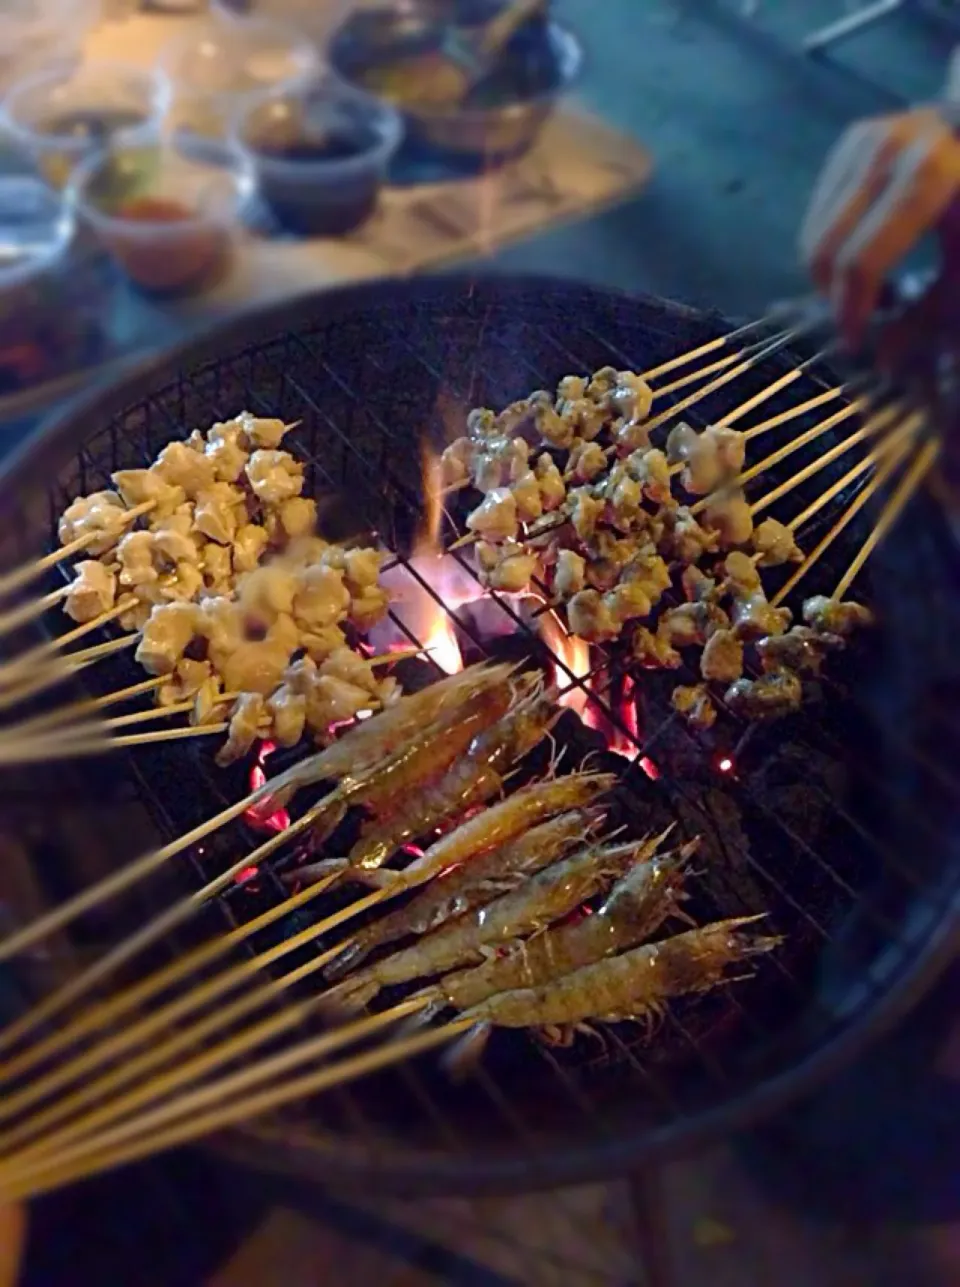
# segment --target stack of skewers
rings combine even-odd
[[[501,666],[480,666],[405,697],[191,834],[123,869],[0,944],[5,960],[110,899],[267,796],[273,807],[320,781],[335,783],[290,829],[241,859],[254,867],[305,831],[327,836],[348,808],[362,807],[366,820],[355,852],[346,859],[299,873],[316,879],[279,906],[101,1001],[89,999],[112,973],[220,890],[231,871],[171,908],[0,1033],[0,1080],[7,1087],[0,1106],[0,1188],[11,1196],[31,1195],[234,1122],[469,1034],[471,1056],[492,1027],[532,1029],[549,1042],[569,1042],[584,1025],[637,1020],[652,1031],[672,997],[707,992],[723,982],[728,969],[774,949],[779,939],[757,932],[758,914],[691,929],[682,903],[696,841],[666,849],[669,832],[638,839],[603,833],[603,797],[616,783],[612,775],[583,770],[546,776],[497,801],[508,777],[558,718],[554,697],[534,678]],[[374,874],[378,888],[256,956],[215,969],[238,944],[344,881],[367,881]],[[381,987],[415,982],[417,993],[377,1014],[347,1022]],[[414,797],[422,820],[417,833],[440,826],[441,834],[412,861],[402,847]],[[405,902],[345,940],[334,940],[339,927],[403,894]],[[312,997],[286,995],[294,984],[323,971],[334,986]],[[341,1061],[326,1062],[335,1052],[387,1031],[394,1039]],[[278,965],[310,942],[317,950],[303,964],[279,974]],[[357,970],[368,954],[405,939],[416,942]],[[302,1040],[295,1031],[309,1017],[324,1019],[322,1033]],[[688,921],[682,931],[652,942],[671,918]],[[449,1023],[418,1030],[447,1008],[457,1013]]]

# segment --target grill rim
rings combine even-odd
[[[386,1188],[422,1192],[455,1185],[458,1192],[498,1191],[585,1182],[699,1147],[735,1130],[742,1130],[823,1084],[883,1035],[919,1001],[960,948],[960,890],[953,890],[925,944],[902,961],[893,984],[872,994],[836,1036],[790,1069],[768,1076],[719,1106],[616,1141],[603,1139],[559,1153],[555,1145],[520,1159],[491,1156],[458,1159],[422,1151],[377,1157],[367,1145],[332,1136],[329,1147],[316,1135],[293,1142],[278,1131],[251,1126],[237,1129],[215,1143],[233,1155],[255,1156],[259,1169],[293,1170],[315,1180],[372,1180]],[[393,300],[405,305],[435,302],[458,292],[482,303],[485,295],[501,306],[535,291],[600,302],[615,308],[637,306],[723,333],[735,326],[721,314],[651,297],[538,275],[460,273],[408,280],[380,281],[305,295],[290,305],[269,305],[227,323],[215,324],[175,346],[130,363],[65,406],[0,466],[0,481],[6,486],[2,509],[16,501],[16,489],[48,488],[51,476],[83,448],[87,437],[145,400],[144,390],[174,381],[184,367],[196,369],[263,344],[265,337],[358,315],[371,306],[383,313]],[[267,1140],[274,1156],[262,1153]]]

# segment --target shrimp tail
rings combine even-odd
[[[332,1021],[353,1016],[367,1007],[380,991],[380,983],[370,974],[348,979],[328,991],[320,1000],[320,1012]]]
[[[451,1045],[442,1055],[440,1061],[442,1068],[453,1081],[463,1081],[476,1070],[491,1035],[492,1025],[482,1022],[477,1024]]]

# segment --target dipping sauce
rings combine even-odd
[[[148,228],[152,225],[192,225],[179,236],[167,236],[161,228],[156,239],[127,233],[119,226],[103,239],[132,281],[145,290],[161,293],[192,289],[214,278],[224,262],[228,240],[221,229],[197,222],[197,211],[172,199],[158,196],[138,196],[120,203],[113,213],[117,223],[139,224]]]
[[[260,200],[282,228],[302,235],[341,236],[363,224],[375,209],[389,160],[399,143],[402,130],[397,112],[373,99],[332,83],[298,94],[281,95],[253,106],[240,120],[236,128],[236,142],[244,150],[256,174]]]
[[[97,155],[79,168],[71,182],[69,197],[86,223],[132,283],[144,291],[163,295],[194,293],[214,283],[229,264],[236,230],[253,181],[249,170],[238,164],[236,168],[200,166],[167,149],[117,149]]]

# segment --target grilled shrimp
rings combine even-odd
[[[782,940],[779,936],[753,937],[744,934],[742,929],[763,917],[747,916],[713,923],[587,966],[542,986],[502,992],[467,1010],[461,1017],[494,1026],[546,1029],[548,1037],[559,1037],[559,1030],[578,1026],[591,1019],[609,1022],[650,1020],[663,1015],[668,999],[682,995],[708,992],[723,981],[727,967],[776,948]]]
[[[362,785],[357,802],[376,816],[385,817],[408,812],[411,799],[425,784],[442,777],[452,764],[468,750],[478,736],[507,715],[516,695],[521,697],[530,691],[534,682],[540,683],[540,675],[527,675],[509,683],[481,689],[465,701],[440,709],[435,720],[421,728]]]
[[[398,985],[422,977],[430,977],[461,966],[482,961],[500,945],[543,929],[574,910],[627,870],[644,853],[649,842],[634,842],[587,846],[529,879],[518,889],[440,928],[417,944],[384,959],[342,983],[328,998],[329,1008],[347,1012],[368,1003],[385,986]]]
[[[391,706],[352,728],[330,746],[294,766],[277,781],[277,794],[270,796],[270,807],[275,809],[288,802],[299,789],[321,781],[368,772],[401,750],[408,740],[434,721],[443,711],[459,708],[474,695],[489,688],[494,689],[507,684],[516,668],[509,664],[491,665],[479,664],[436,682],[419,692],[403,696]]]
[[[399,876],[404,886],[414,887],[425,883],[446,870],[492,850],[556,814],[590,806],[616,785],[616,775],[593,772],[579,772],[530,784],[494,805],[468,819],[429,846],[422,856],[409,865]]]
[[[651,937],[671,914],[675,913],[690,859],[700,844],[698,839],[660,856],[654,852],[664,838],[665,833],[652,840],[638,856],[637,864],[618,882],[597,912],[576,922],[559,926],[520,944],[506,956],[493,958],[474,968],[446,976],[432,991],[444,1003],[464,1012],[499,992],[537,987],[631,947]],[[648,852],[655,854],[647,861],[642,861]]]
[[[348,866],[365,871],[377,870],[404,843],[458,817],[467,809],[485,802],[502,791],[506,772],[545,737],[562,713],[557,704],[555,690],[542,691],[539,675],[536,690],[527,685],[526,695],[501,719],[472,738],[464,756],[462,743],[458,748],[458,757],[438,781],[410,791],[387,820],[361,837],[349,855]],[[363,799],[366,804],[367,792],[364,788]]]
[[[355,936],[349,948],[338,957],[328,971],[328,977],[337,978],[354,968],[374,949],[404,937],[424,935],[446,922],[515,889],[530,876],[548,866],[575,844],[584,843],[604,819],[605,810],[572,810],[537,826],[480,858],[452,870],[427,886],[405,906],[379,919]]]

